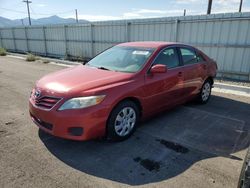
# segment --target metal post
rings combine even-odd
[[[16,42],[15,37],[14,28],[11,28],[13,41],[14,45],[14,49],[15,53],[17,50],[16,46]]]
[[[208,0],[208,3],[207,14],[211,14],[212,2],[212,0]]]
[[[65,43],[65,59],[69,58],[68,57],[68,52],[67,39],[67,25],[64,25],[64,37],[65,41],[64,39]]]
[[[25,35],[27,48],[27,52],[30,52],[29,44],[28,40],[27,29],[28,28],[24,27],[25,31]]]
[[[90,33],[91,37],[90,35],[91,45],[91,58],[93,58],[95,54],[94,53],[94,25],[90,24]]]
[[[240,0],[239,11],[240,13],[242,9],[242,6],[243,0]]]
[[[0,30],[0,45],[3,49],[3,44],[2,40],[1,29]]]
[[[76,21],[77,24],[78,22],[78,14],[77,9],[75,9]]]
[[[179,41],[178,40],[178,26],[179,20],[177,18],[175,21],[175,42]]]
[[[47,46],[46,39],[45,26],[43,26],[42,29],[43,29],[43,33],[44,45],[45,52],[45,56],[47,56]]]
[[[130,42],[130,30],[131,22],[126,22],[126,39],[124,39],[128,42]]]

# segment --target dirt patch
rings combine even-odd
[[[0,130],[0,135],[3,135],[7,133],[7,131],[5,130]]]
[[[15,123],[12,121],[8,121],[10,122],[6,122],[5,125],[11,125]]]

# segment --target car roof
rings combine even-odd
[[[122,46],[137,47],[153,48],[159,48],[171,45],[181,45],[190,46],[188,45],[183,44],[181,43],[173,42],[169,42],[153,41],[142,41],[140,42],[129,42],[118,44],[118,46]]]

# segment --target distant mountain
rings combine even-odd
[[[2,17],[0,17],[0,27],[5,27],[12,26],[12,20]]]
[[[60,24],[71,24],[76,23],[75,19],[71,18],[62,18],[55,15],[53,16],[43,18],[35,19],[31,19],[31,25],[43,25]],[[2,17],[0,17],[0,27],[5,27],[18,26],[22,26],[22,19],[25,26],[29,25],[29,21],[28,18],[18,19],[13,20]],[[85,20],[79,20],[79,23],[89,23],[89,21]]]

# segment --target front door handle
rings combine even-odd
[[[182,77],[182,72],[178,72],[178,77]]]

